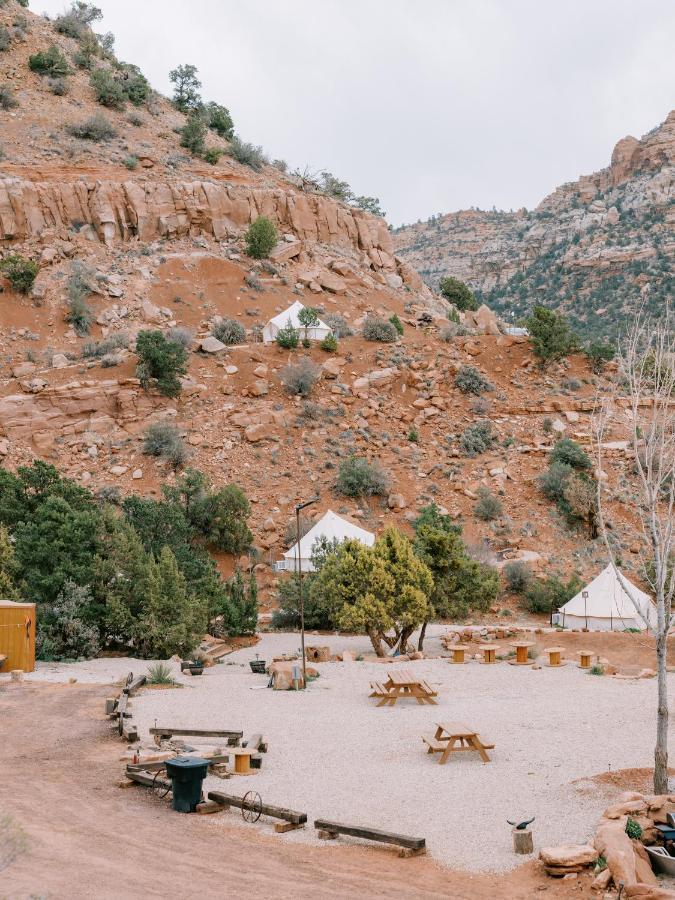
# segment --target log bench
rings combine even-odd
[[[318,832],[318,837],[325,840],[334,839],[340,834],[397,846],[400,848],[399,856],[406,857],[425,854],[426,850],[425,838],[418,838],[366,827],[344,824],[322,819],[318,819],[313,823]]]
[[[282,833],[303,827],[307,820],[307,814],[285,808],[261,803],[261,814],[274,818],[282,819],[282,823],[275,823],[275,832]],[[226,809],[232,806],[242,809],[245,805],[244,798],[216,791],[212,791],[207,794],[209,800],[216,802]],[[247,802],[245,808],[251,808]]]

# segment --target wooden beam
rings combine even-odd
[[[127,772],[134,772],[149,771],[151,772],[158,771],[165,767],[167,760],[158,761],[134,764],[132,763],[127,765]],[[209,766],[220,764],[229,760],[229,754],[214,754],[212,755],[200,757],[209,763]],[[168,761],[172,761],[170,757]]]
[[[243,735],[243,731],[221,730],[208,730],[180,728],[154,727],[149,729],[150,734],[159,737],[171,738],[173,736],[184,736],[214,738],[228,738],[228,746],[237,746]]]
[[[139,737],[136,725],[126,722],[121,717],[120,721],[122,724],[122,731],[121,733],[122,737],[130,743],[134,743],[139,741]]]
[[[307,814],[305,813],[296,811],[263,803],[262,806],[262,814],[275,818],[279,818],[295,825],[301,825],[307,823]],[[244,804],[244,798],[215,791],[208,792],[208,799],[213,800],[227,806],[234,806],[238,808],[243,808]],[[246,808],[251,808],[251,806],[247,801]]]
[[[426,846],[424,838],[418,838],[366,827],[344,824],[318,818],[314,823],[314,827],[318,830],[326,832],[332,835],[342,834],[384,843],[394,844],[412,850],[424,850]]]
[[[125,774],[127,778],[134,782],[144,786],[153,787],[158,787],[164,789],[171,789],[171,781],[158,777],[156,777],[147,772],[140,772],[127,770]]]
[[[147,675],[138,676],[138,677],[127,683],[123,689],[123,693],[131,696],[137,690],[146,683],[147,679]]]

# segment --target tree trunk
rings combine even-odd
[[[402,655],[406,653],[407,645],[409,639],[413,632],[414,628],[413,627],[409,627],[401,630],[399,641],[399,651]]]
[[[371,641],[374,650],[377,656],[382,658],[386,655],[384,650],[382,644],[380,633],[373,629],[368,629],[368,635]]]
[[[668,775],[668,723],[669,717],[667,687],[667,633],[660,627],[656,643],[657,663],[658,698],[657,715],[657,737],[654,755],[654,794],[669,794]]]
[[[424,620],[420,633],[418,641],[418,651],[423,652],[423,645],[427,628],[428,622]]]

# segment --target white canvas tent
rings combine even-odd
[[[646,625],[630,598],[623,588],[612,566],[609,565],[581,591],[560,608],[553,622],[567,628],[587,628],[592,631],[620,631],[630,628],[645,630]],[[622,578],[628,587],[650,625],[656,625],[656,608],[651,598],[622,574]],[[585,599],[583,593],[588,593]]]
[[[288,325],[289,321],[293,327],[299,330],[301,339],[305,337],[305,330],[298,317],[299,312],[305,307],[298,300],[287,309],[271,319],[265,326],[262,334],[264,343],[272,343],[275,339],[279,331]],[[307,330],[307,337],[311,340],[320,341],[327,337],[331,332],[330,328],[320,320],[317,326],[311,327]]]
[[[314,571],[311,559],[313,547],[316,541],[323,537],[330,541],[335,540],[342,542],[347,539],[355,539],[367,546],[372,546],[376,540],[374,534],[335,514],[332,510],[328,510],[316,524],[301,538],[300,542],[295,544],[285,552],[284,559],[277,562],[276,569],[280,570],[293,571],[297,569],[299,554],[303,573]]]

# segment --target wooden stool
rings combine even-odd
[[[558,667],[565,664],[561,659],[561,655],[564,651],[564,647],[551,647],[546,649],[543,651],[549,654],[549,666],[554,667]]]
[[[494,664],[496,661],[496,651],[500,649],[499,644],[486,642],[479,644],[479,648],[483,651],[483,660],[484,664]]]
[[[512,664],[521,665],[528,665],[532,664],[533,660],[529,660],[528,653],[530,647],[534,646],[535,642],[527,641],[517,641],[509,644],[516,649],[516,656],[515,660],[511,660]]]
[[[449,648],[452,655],[452,664],[465,664],[465,656],[466,648],[463,646],[453,646]]]
[[[579,667],[586,669],[591,668],[591,663],[592,651],[588,650],[579,650],[577,652],[580,657]]]
[[[533,854],[533,836],[530,828],[520,829],[512,828],[514,853],[521,855]]]

